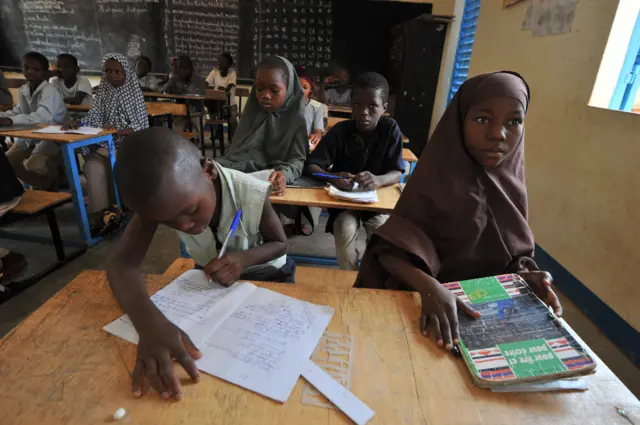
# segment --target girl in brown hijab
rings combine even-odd
[[[563,313],[558,299],[550,287],[552,279],[549,273],[541,272],[533,260],[534,237],[527,223],[527,196],[524,172],[524,120],[530,97],[528,85],[519,75],[507,71],[475,76],[464,83],[445,112],[423,153],[391,217],[376,233],[367,247],[356,283],[357,287],[419,291],[422,300],[421,331],[426,337],[431,331],[440,345],[450,350],[458,341],[458,309],[475,318],[480,314],[453,296],[441,283],[508,273],[520,273],[540,298],[552,307],[557,315]]]

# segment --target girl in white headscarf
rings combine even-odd
[[[93,105],[86,118],[87,126],[119,130],[114,136],[116,148],[123,136],[149,127],[146,107],[143,95],[135,74],[130,67],[126,57],[116,53],[109,53],[103,57],[103,74]],[[115,201],[111,168],[106,144],[102,144],[96,149],[82,151],[85,155],[85,164],[82,171],[87,179],[87,212],[98,216],[92,227],[92,234],[106,234],[105,226],[109,224],[102,216],[112,217],[114,211],[107,211]]]

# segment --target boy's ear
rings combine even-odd
[[[213,180],[217,179],[218,175],[218,171],[212,159],[208,158],[203,158],[202,162],[203,168],[203,170],[207,178],[213,181]]]

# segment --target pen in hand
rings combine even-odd
[[[238,209],[236,214],[230,227],[229,233],[225,239],[219,252],[217,258],[220,259],[225,255],[228,244],[231,239],[234,235],[236,231],[239,224],[242,213],[242,209]],[[210,277],[210,283],[214,281]]]

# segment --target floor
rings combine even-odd
[[[119,239],[118,235],[89,249],[86,253],[0,306],[0,337],[4,335],[57,292],[82,271],[88,269],[106,269],[109,257]],[[640,370],[631,363],[574,304],[569,301],[566,296],[560,294],[565,313],[565,319],[593,350],[614,372],[636,396],[640,398]],[[179,255],[178,239],[175,232],[162,226],[157,233],[142,266],[142,272],[146,274],[161,274]],[[39,268],[56,260],[53,247],[31,242],[17,241],[2,237],[0,247],[9,248],[26,255],[30,266],[23,272],[23,277],[33,273]],[[326,256],[335,251],[332,236],[324,232],[324,217],[311,237],[296,237],[291,240],[291,252]],[[49,235],[47,220],[43,217],[39,219],[32,219],[2,227],[6,231],[44,237]],[[58,216],[61,226],[61,232],[66,242],[73,243],[79,241],[79,234],[75,222],[75,215],[72,207],[68,205],[58,210]],[[359,240],[360,249],[364,250],[365,236],[361,234]]]

